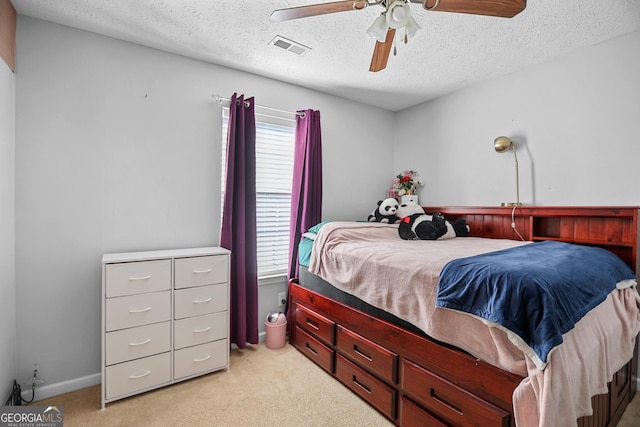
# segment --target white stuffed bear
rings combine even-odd
[[[404,196],[397,210],[396,215],[401,218],[416,214],[425,214],[424,210],[421,206],[417,204],[417,198]]]

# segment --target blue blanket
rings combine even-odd
[[[537,366],[543,369],[546,364],[549,352],[563,341],[562,335],[572,329],[577,321],[606,298],[616,287],[618,283],[628,280],[627,287],[635,283],[635,273],[618,257],[605,249],[553,241],[546,241],[451,261],[443,269],[440,276],[436,306],[467,312],[502,326],[520,337],[533,351],[542,363]]]

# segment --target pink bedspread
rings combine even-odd
[[[512,342],[507,333],[471,315],[434,306],[439,274],[445,264],[451,260],[529,243],[502,239],[462,238],[438,241],[408,241],[399,239],[397,225],[350,222],[329,222],[320,229],[312,250],[309,270],[340,289],[413,324],[435,339],[454,345],[495,366],[526,377],[513,393],[516,422],[519,427],[542,426],[575,425],[578,417],[591,414],[591,396],[607,392],[607,382],[632,356],[635,338],[640,330],[640,297],[634,288],[613,291],[607,299],[579,321],[575,328],[563,336],[565,342],[551,354],[549,363],[544,371],[539,370],[526,354]]]

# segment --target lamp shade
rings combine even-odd
[[[516,181],[516,202],[506,202],[502,203],[502,206],[507,207],[511,207],[522,206],[522,203],[520,203],[519,192],[519,171],[517,155],[516,151],[516,147],[513,143],[511,139],[505,136],[499,136],[494,141],[494,147],[495,151],[499,153],[503,153],[508,151],[513,148],[514,157],[515,161]]]
[[[494,147],[495,151],[501,153],[507,151],[511,148],[513,144],[511,140],[508,137],[502,136],[498,137],[494,140]]]
[[[386,17],[388,27],[395,29],[401,28],[407,25],[411,17],[410,7],[405,1],[399,0],[394,0],[388,7]]]
[[[406,28],[407,35],[410,37],[413,37],[417,31],[421,28],[417,22],[413,17],[414,16],[410,16],[409,20],[405,28]]]
[[[388,30],[388,26],[386,17],[384,13],[379,16],[367,30],[367,33],[379,42],[384,43],[386,39],[386,37]]]

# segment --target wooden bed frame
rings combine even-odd
[[[297,279],[292,279],[289,288],[289,342],[398,426],[514,426],[512,394],[523,378],[497,368],[456,348],[409,331],[338,302],[300,286]],[[425,207],[427,213],[442,212],[450,221],[463,217],[471,227],[471,236],[520,240],[511,223],[526,241],[555,240],[601,247],[616,253],[637,272],[640,266],[638,255],[638,207],[519,207],[515,209],[503,207]],[[594,415],[578,419],[578,427],[596,427],[615,426],[636,391],[638,347],[637,341],[634,356],[612,379],[607,395],[593,396]]]

